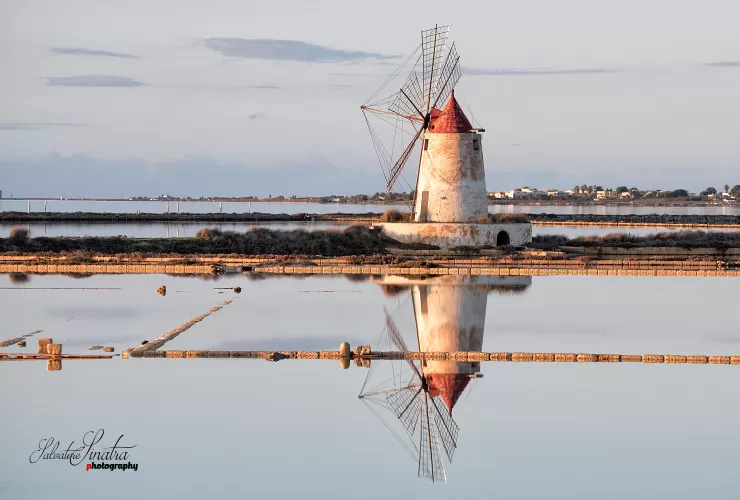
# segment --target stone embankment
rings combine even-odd
[[[361,213],[343,213],[319,214],[299,213],[295,214],[251,213],[112,213],[86,212],[0,212],[0,223],[78,222],[95,223],[124,223],[195,222],[203,222],[204,226],[210,223],[229,222],[286,222],[331,221],[348,222],[359,221],[375,221],[379,219],[380,213],[373,212]]]
[[[310,274],[419,275],[445,275],[449,274],[515,276],[565,275],[698,276],[727,276],[740,277],[740,249],[727,250],[720,254],[669,248],[662,255],[644,248],[614,249],[611,255],[602,248],[581,248],[581,255],[539,251],[507,255],[499,251],[490,251],[490,255],[465,257],[447,252],[419,251],[404,257],[382,256],[290,259],[285,256],[209,255],[189,256],[187,264],[173,256],[126,258],[98,255],[90,258],[96,263],[84,264],[67,264],[64,257],[29,255],[0,256],[0,273],[47,274],[137,274],[208,275],[228,273]],[[601,255],[586,255],[585,251],[602,251]]]

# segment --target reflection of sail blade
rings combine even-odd
[[[386,324],[389,331],[389,335],[395,346],[401,351],[405,353],[409,352],[409,350],[398,330],[390,315],[387,310],[385,310],[386,320]],[[414,371],[421,381],[422,377],[418,369],[411,359],[407,361]]]
[[[409,436],[413,436],[418,422],[422,405],[422,401],[419,395],[422,390],[420,387],[414,394],[409,388],[390,394],[387,398],[388,404],[396,416],[404,426]]]
[[[419,456],[419,476],[428,478],[434,481],[443,473],[444,468],[440,451],[437,440],[437,432],[432,432],[430,419],[429,417],[428,394],[425,392],[425,405],[421,419],[421,424]]]
[[[437,401],[438,397],[431,399],[433,405],[435,410],[433,413],[433,419],[448,458],[451,462],[457,445],[457,440],[459,428],[451,415],[444,411],[441,411]]]

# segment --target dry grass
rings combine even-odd
[[[487,222],[492,223],[498,224],[517,223],[526,223],[530,221],[526,216],[522,214],[508,213],[496,213],[494,214],[489,214]]]
[[[382,213],[379,220],[382,222],[388,222],[392,223],[397,222],[409,222],[411,218],[411,212],[401,212],[397,210],[393,209],[389,209]]]

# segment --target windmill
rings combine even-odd
[[[424,140],[424,147],[420,149],[412,209],[416,221],[425,222],[429,211],[426,207],[435,200],[429,199],[417,202],[417,193],[424,193],[423,178],[430,176],[424,170],[444,170],[447,166],[432,165],[433,160],[425,157],[431,137],[429,132],[444,132],[472,136],[485,130],[473,128],[454,98],[454,87],[461,78],[460,59],[454,43],[448,46],[449,25],[421,31],[421,43],[411,55],[371,97],[361,108],[364,114],[377,156],[386,180],[386,194],[390,193],[399,180],[415,148]],[[446,191],[461,187],[465,182],[461,173],[467,171],[465,163],[471,159],[461,158],[448,158],[457,174],[453,182],[448,178],[445,186],[436,186],[437,190]],[[468,142],[481,159],[474,164],[476,181],[482,180],[483,199],[485,203],[485,181],[479,137],[456,137],[456,142]],[[375,100],[409,65],[412,69],[398,90],[386,97]],[[378,131],[371,116],[395,127],[392,139],[384,141]],[[438,207],[438,219],[429,218],[446,222],[464,222],[467,220],[442,220],[460,218],[461,214],[449,214],[445,207]],[[435,185],[425,190],[434,199]],[[411,132],[410,138],[404,134]],[[476,191],[476,198],[481,198]]]
[[[446,481],[446,471],[443,455],[451,462],[457,445],[459,427],[452,417],[451,406],[449,412],[432,375],[426,372],[425,362],[419,362],[418,366],[414,361],[405,360],[405,367],[381,385],[365,392],[365,385],[358,396],[383,423],[416,460],[418,465],[418,475],[435,481],[441,479]],[[411,442],[411,448],[403,440],[370,405],[376,405],[391,411],[403,426]],[[397,350],[406,353],[410,351],[390,316],[386,310],[386,326],[390,339]],[[414,442],[418,438],[418,446]]]

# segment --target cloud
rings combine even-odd
[[[101,56],[105,57],[124,58],[139,58],[139,56],[130,54],[83,48],[70,48],[54,47],[49,50],[55,54],[68,55]]]
[[[718,61],[720,62],[715,62],[705,64],[708,66],[715,67],[740,67],[740,61]]]
[[[358,51],[341,50],[300,41],[271,39],[216,38],[208,38],[203,41],[206,47],[225,56],[249,59],[258,59],[309,62],[340,62],[357,61],[373,59],[392,59],[396,56]]]
[[[559,75],[594,74],[616,73],[622,71],[618,69],[594,68],[561,69],[547,68],[534,68],[528,69],[506,68],[475,68],[467,67],[462,70],[465,75],[476,76],[536,76]]]
[[[47,85],[54,86],[94,87],[135,87],[145,85],[143,82],[133,79],[125,77],[109,75],[84,75],[80,76],[58,77],[47,77]]]
[[[30,131],[54,128],[63,128],[86,127],[90,126],[89,124],[60,122],[0,122],[0,131],[6,130],[15,131]]]
[[[246,117],[250,120],[255,120],[262,119],[266,118],[266,117],[265,113],[254,113],[249,115]]]

